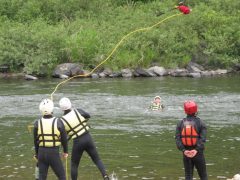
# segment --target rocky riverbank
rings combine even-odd
[[[106,77],[112,78],[125,77],[123,78],[142,77],[151,77],[164,76],[183,77],[187,77],[198,78],[206,76],[210,76],[221,75],[226,74],[231,72],[240,71],[240,66],[237,68],[233,70],[220,69],[214,70],[207,70],[202,66],[196,63],[190,62],[187,66],[186,68],[166,69],[164,67],[158,66],[154,66],[147,69],[140,68],[132,69],[123,69],[120,71],[115,72],[112,70],[108,68],[101,68],[92,73],[89,73],[89,71],[84,70],[81,66],[77,64],[67,63],[61,64],[56,67],[53,73],[53,77],[58,78],[66,78],[79,75],[81,77],[102,78],[108,78]]]
[[[115,72],[108,68],[100,68],[93,72],[86,70],[84,70],[82,66],[78,64],[70,63],[66,63],[58,65],[54,70],[52,76],[53,78],[57,78],[66,79],[74,76],[94,78],[117,78],[121,77],[125,78],[144,77],[152,77],[165,76],[180,77],[184,77],[199,78],[209,76],[223,75],[229,73],[235,73],[240,72],[240,64],[235,65],[231,70],[223,69],[211,70],[207,70],[202,66],[194,62],[190,62],[186,68],[166,69],[160,66],[153,66],[147,69],[140,68],[132,69],[123,69],[120,71]],[[9,73],[5,71],[0,73],[0,78],[23,78],[27,80],[37,80],[38,77],[22,73]]]

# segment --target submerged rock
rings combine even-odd
[[[38,78],[34,76],[26,74],[24,78],[26,80],[37,80]]]

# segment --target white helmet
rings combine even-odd
[[[61,109],[61,110],[65,111],[66,110],[71,109],[72,105],[71,106],[71,102],[69,98],[63,97],[65,98],[61,98],[60,102],[59,100],[59,105]]]
[[[159,96],[155,96],[154,100],[159,99],[161,100],[161,97]]]
[[[54,104],[52,100],[48,99],[44,99],[44,101],[43,99],[39,106],[39,108],[40,112],[44,115],[48,115],[52,114],[54,108]]]

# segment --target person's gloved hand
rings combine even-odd
[[[38,159],[38,155],[35,154],[33,157],[33,159],[37,161]]]
[[[62,156],[66,159],[68,157],[68,153],[63,153]]]

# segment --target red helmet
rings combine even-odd
[[[186,114],[191,115],[195,114],[197,111],[197,104],[193,101],[186,101],[184,104],[184,109]]]

